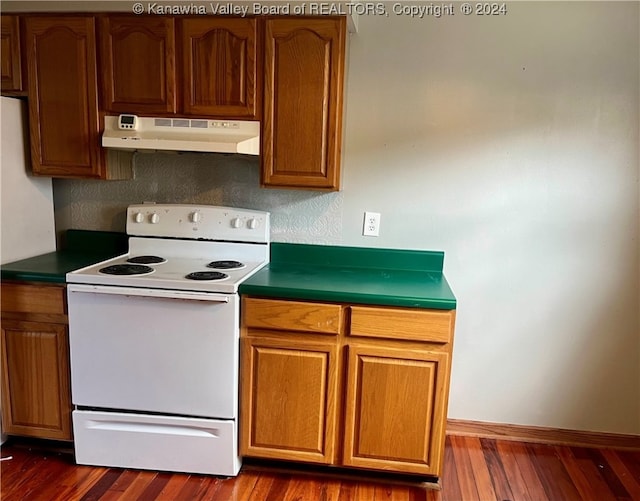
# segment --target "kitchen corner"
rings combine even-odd
[[[30,129],[32,173],[54,178],[56,229],[89,228],[112,233],[68,231],[66,249],[3,265],[3,319],[4,395],[21,395],[18,401],[4,398],[5,428],[12,434],[73,441],[77,464],[237,476],[242,457],[285,460],[439,478],[442,468],[456,301],[443,274],[443,252],[318,245],[343,241],[335,221],[342,221],[342,149],[348,30],[346,16],[262,17],[157,17],[115,13],[69,15],[3,15],[18,54],[13,55],[26,77],[14,91],[29,98]],[[18,382],[40,374],[39,366],[48,367],[34,390],[23,391]],[[362,412],[381,432],[376,438],[359,429]],[[399,442],[390,416],[410,432]],[[375,395],[380,382],[403,391]],[[291,220],[297,233],[278,233]],[[176,457],[173,449],[190,450],[188,457]],[[275,228],[269,226],[271,208],[276,208]],[[230,153],[253,154],[257,158],[227,157]],[[42,404],[48,394],[55,395],[55,405]],[[277,415],[280,408],[296,409],[292,415]],[[382,398],[388,405],[370,407],[373,400]],[[271,237],[302,243],[272,243]],[[293,371],[281,378],[280,364]],[[126,236],[116,233],[126,220]],[[73,69],[59,71],[70,59]],[[60,100],[69,113],[59,113]]]
[[[344,12],[310,11],[334,4],[304,2],[305,16],[234,10],[235,2],[191,2],[180,7],[206,7],[207,13],[174,14],[154,2],[43,2],[2,0],[2,206],[0,376],[3,458],[2,499],[97,497],[147,498],[168,486],[178,500],[201,496],[227,501],[238,491],[251,498],[423,499],[423,492],[400,492],[382,481],[430,482],[443,489],[426,497],[512,499],[524,490],[513,459],[516,450],[535,474],[526,486],[531,497],[591,498],[594,492],[640,499],[640,484],[634,477],[640,443],[640,2],[514,2],[420,9],[402,3],[337,4],[372,10],[345,20]],[[165,223],[164,205],[189,206],[178,218],[185,232],[179,235],[128,234],[129,225],[152,232]],[[249,241],[202,236],[203,208],[227,211],[214,228],[249,236]],[[29,441],[68,449],[66,466],[17,451]],[[231,210],[269,213],[268,241],[255,238],[256,217],[230,215]],[[203,409],[214,387],[225,394],[223,414]],[[177,463],[127,463],[120,458],[132,451],[154,461],[164,455]],[[209,139],[235,136],[248,124],[253,131],[232,144],[252,143],[249,150]],[[288,467],[311,474],[309,481],[276,479]],[[240,243],[257,244],[248,256],[225,250]],[[179,273],[173,264],[196,258],[199,265]],[[607,450],[589,452],[591,466],[575,453],[593,446]],[[142,404],[156,398],[176,407],[152,408]],[[319,472],[357,479],[324,482]],[[142,271],[128,275],[106,273],[114,267]],[[106,458],[109,447],[123,449],[119,459]],[[123,425],[130,414],[142,415],[130,428]],[[73,412],[82,417],[83,433],[77,432]],[[148,204],[141,216],[128,208]],[[256,0],[254,6],[288,3]],[[587,465],[593,475],[574,475]],[[379,485],[359,485],[365,476]],[[220,469],[211,456],[228,461]]]

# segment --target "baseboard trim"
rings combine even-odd
[[[623,450],[633,450],[640,451],[640,435],[615,434],[611,433],[583,431],[507,424],[453,419],[447,419],[447,434],[452,435],[466,436],[549,444],[586,447],[607,448]]]

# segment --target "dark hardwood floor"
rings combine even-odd
[[[16,440],[8,442],[2,448],[0,500],[7,501],[43,500],[48,501],[92,500],[249,501],[481,501],[505,501],[640,500],[640,452],[546,445],[448,435],[445,454],[445,468],[440,491],[374,481],[328,478],[314,476],[251,470],[244,471],[236,478],[224,479],[208,476],[82,466],[74,465],[71,453],[48,450]]]

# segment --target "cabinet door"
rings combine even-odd
[[[110,15],[101,19],[101,29],[100,36],[103,76],[104,107],[106,111],[117,113],[151,114],[156,113],[174,113],[176,109],[176,81],[174,19],[157,16],[146,17]]]
[[[19,20],[18,16],[12,15],[2,15],[1,20],[1,39],[0,43],[1,55],[0,59],[1,71],[1,87],[2,91],[10,91],[17,92],[23,90],[22,69],[20,55],[20,39]]]
[[[258,337],[242,338],[241,399],[242,403],[241,454],[256,457],[291,460],[328,464],[332,462],[335,438],[335,429],[337,370],[337,348],[335,344],[286,339],[273,339]]]
[[[208,116],[224,116],[244,118],[255,118],[258,114],[258,94],[257,21],[253,18],[200,18],[181,19],[182,60],[183,68],[183,110],[185,114]]]
[[[53,439],[66,440],[71,439],[71,407],[69,373],[68,336],[65,325],[34,322],[12,321],[3,320],[1,335],[2,365],[2,423],[4,431],[11,434]]]
[[[346,21],[344,17],[315,19],[291,17],[266,20],[265,37],[265,65],[262,180],[264,185],[302,187],[338,190],[339,180],[342,128],[343,75],[344,69]]]
[[[100,147],[95,40],[95,21],[93,17],[42,17],[30,16],[25,19],[27,56],[32,167],[35,174],[59,177],[79,177],[96,178],[105,177],[103,154]]]
[[[357,467],[438,476],[440,472],[444,447],[444,423],[446,416],[446,394],[449,357],[445,353],[367,345],[350,345],[348,349],[348,369],[343,464]]]

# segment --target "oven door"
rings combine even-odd
[[[72,398],[74,405],[96,408],[232,419],[237,416],[238,386],[239,303],[237,295],[124,287],[68,284],[68,303]]]

